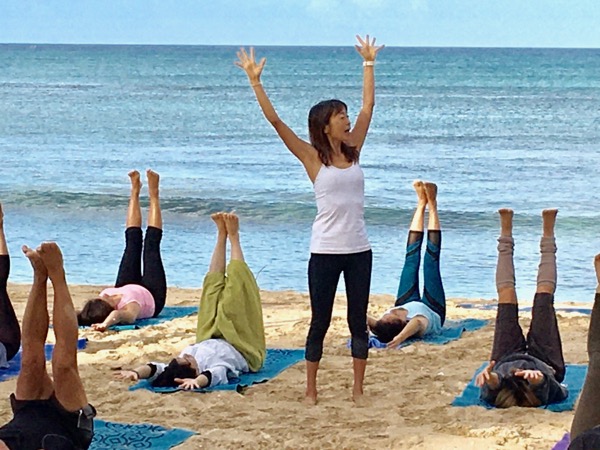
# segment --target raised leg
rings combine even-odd
[[[77,354],[78,326],[76,315],[66,280],[62,255],[57,243],[44,243],[39,247],[38,252],[48,271],[48,275],[52,283],[54,292],[53,321],[53,328],[56,342],[52,355],[52,369],[54,381],[55,396],[61,405],[69,411],[76,411],[86,406],[88,402],[78,371]]]
[[[541,254],[537,282],[537,288],[532,311],[532,320],[527,338],[529,353],[545,362],[554,368],[556,381],[563,382],[565,371],[565,365],[563,356],[561,339],[553,303],[557,277],[556,256],[556,247],[554,233],[554,226],[556,219],[557,209],[543,210],[543,235],[540,246]]]
[[[159,183],[160,179],[159,174],[149,169],[146,171],[147,177],[150,201],[148,217],[148,226],[161,229],[163,228],[162,217],[159,195]]]
[[[429,213],[428,236],[426,250],[423,263],[424,275],[424,284],[423,297],[422,301],[440,316],[442,325],[444,324],[446,315],[446,300],[440,270],[440,257],[442,236],[437,207],[437,186],[432,183],[425,183],[425,188],[427,195]]]
[[[48,273],[45,265],[37,251],[23,245],[23,251],[31,263],[34,273],[31,289],[23,317],[22,354],[21,370],[17,379],[15,397],[19,400],[36,400],[49,398],[54,390],[53,384],[46,370],[45,345],[49,324],[49,320],[47,308],[47,283]]]
[[[142,221],[139,197],[141,186],[140,176],[139,172],[134,170],[128,174],[131,181],[131,193],[127,215],[125,236],[126,240],[125,249],[120,264],[115,286],[120,287],[129,284],[142,284],[142,279],[141,260],[142,256],[143,240],[143,234],[141,228]]]
[[[139,197],[142,185],[139,172],[136,169],[128,173],[131,183],[131,190],[129,203],[126,220],[126,228],[135,227],[141,228],[142,222],[140,203]]]
[[[224,218],[226,225],[227,232],[231,246],[231,254],[230,259],[233,260],[245,261],[243,253],[240,242],[239,229],[239,221],[238,216],[232,213],[224,214]]]
[[[315,404],[317,400],[317,373],[323,350],[323,343],[331,321],[335,294],[342,269],[341,261],[342,255],[312,254],[309,261],[308,276],[312,318],[306,342],[305,356],[307,372],[306,403]]]
[[[515,285],[515,276],[513,256],[514,248],[514,241],[512,235],[512,225],[513,211],[509,209],[499,209],[501,224],[501,234],[498,240],[498,259],[496,273],[496,284],[498,295],[498,306],[491,360],[496,362],[506,354],[526,350],[526,343],[518,319],[518,306]]]
[[[421,180],[416,180],[413,185],[417,195],[417,205],[410,225],[404,265],[402,271],[395,305],[400,306],[408,302],[420,300],[419,283],[419,270],[421,255],[421,248],[423,239],[424,221],[424,215],[427,204],[427,197],[424,184]]]
[[[7,291],[7,285],[10,269],[10,259],[6,243],[3,225],[3,213],[2,206],[0,203],[0,342],[5,346],[7,360],[12,359],[18,351],[21,343],[21,335],[19,323]]]
[[[596,426],[600,425],[600,408],[598,407],[600,400],[600,253],[595,258],[594,263],[598,285],[596,290],[595,299],[589,326],[588,337],[588,344],[589,364],[585,382],[574,417],[571,429],[571,442],[580,434]]]
[[[226,267],[226,253],[227,231],[225,220],[225,213],[220,212],[211,215],[212,220],[215,222],[217,229],[217,237],[209,268],[209,273],[216,272],[221,273],[225,273]]]

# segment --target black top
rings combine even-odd
[[[543,381],[538,385],[532,385],[533,392],[543,405],[561,402],[568,397],[568,390],[556,380],[554,369],[536,357],[523,353],[511,353],[497,361],[492,371],[498,375],[500,382],[498,389],[491,389],[486,383],[482,386],[480,395],[481,399],[494,406],[498,392],[504,387],[505,379],[512,377],[513,369],[532,370],[540,370],[544,376]]]

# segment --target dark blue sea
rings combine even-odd
[[[200,287],[215,239],[209,212],[234,209],[241,215],[244,251],[263,289],[305,291],[310,229],[316,211],[310,182],[296,159],[286,150],[260,112],[243,72],[233,65],[237,48],[200,46],[110,46],[0,45],[0,198],[6,213],[5,226],[12,258],[12,282],[29,282],[32,272],[18,250],[21,244],[35,245],[42,240],[57,240],[63,247],[70,283],[112,284],[124,244],[123,232],[129,189],[128,170],[152,168],[161,174],[165,229],[163,252],[169,285]],[[361,161],[366,177],[366,220],[374,254],[372,293],[396,293],[406,233],[415,202],[412,180],[420,178],[437,182],[443,236],[442,271],[448,297],[495,297],[494,277],[499,207],[514,208],[517,282],[520,297],[530,299],[535,287],[542,208],[559,207],[557,230],[559,277],[557,299],[591,301],[595,286],[592,258],[600,249],[600,50],[403,48],[385,48],[376,65],[376,109]],[[346,101],[353,119],[361,106],[362,61],[352,47],[258,47],[257,54],[268,58],[262,81],[280,115],[302,137],[307,138],[307,112],[314,103],[329,97]]]

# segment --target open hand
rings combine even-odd
[[[108,327],[105,324],[101,323],[95,323],[91,325],[91,327],[94,331],[98,331],[102,332],[106,331]]]
[[[376,57],[378,52],[386,46],[383,45],[379,46],[375,46],[376,38],[374,38],[370,41],[369,35],[366,35],[364,41],[359,35],[355,35],[360,45],[355,45],[356,51],[362,56],[365,61],[374,61]]]
[[[174,381],[179,384],[179,389],[188,390],[196,389],[200,388],[199,384],[197,380],[192,378],[187,378],[183,379],[179,378],[175,378]]]
[[[490,362],[483,371],[478,374],[475,381],[476,386],[481,388],[484,384],[489,384],[490,380],[492,376],[492,370],[495,365],[496,361],[490,361]]]
[[[520,377],[524,378],[525,380],[529,381],[530,384],[535,385],[540,384],[544,380],[544,376],[542,372],[538,370],[522,369],[524,370],[519,370],[515,371],[514,375]]]
[[[114,378],[119,379],[131,381],[138,381],[139,379],[138,373],[132,370],[120,370],[114,374]]]
[[[243,47],[237,52],[238,61],[235,61],[234,64],[243,69],[246,73],[248,77],[251,84],[259,83],[261,74],[266,62],[266,58],[263,57],[257,64],[255,57],[254,48],[250,46],[249,55]]]

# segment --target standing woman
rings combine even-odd
[[[306,401],[310,404],[317,404],[317,373],[322,355],[324,339],[331,321],[334,299],[340,275],[344,273],[348,305],[348,322],[352,338],[352,351],[354,375],[353,400],[357,401],[363,396],[363,383],[368,353],[368,337],[366,317],[371,278],[372,254],[366,232],[364,218],[364,176],[359,164],[360,153],[371,121],[374,104],[374,66],[377,53],[384,46],[375,46],[375,41],[367,35],[365,40],[357,36],[359,45],[354,46],[364,61],[363,104],[353,129],[348,116],[346,104],[339,100],[325,100],[313,106],[309,113],[308,120],[310,143],[299,138],[278,116],[259,79],[267,59],[256,62],[253,47],[248,54],[243,47],[237,54],[239,60],[235,63],[245,71],[264,115],[274,128],[285,145],[302,163],[313,185],[317,204],[317,213],[312,230],[308,274],[312,316],[306,343],[307,376]]]

